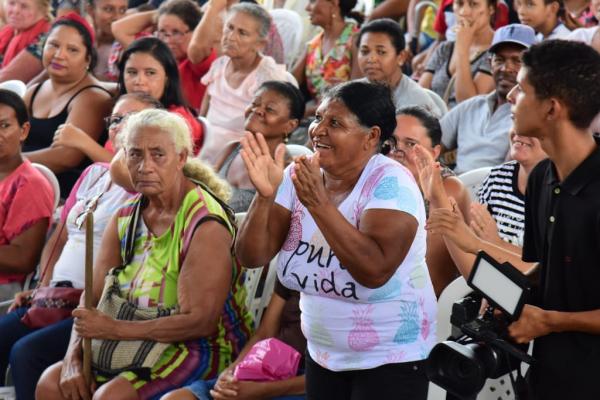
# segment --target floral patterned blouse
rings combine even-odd
[[[308,91],[312,97],[319,101],[326,90],[338,83],[351,80],[353,37],[359,30],[357,23],[353,20],[347,19],[345,27],[333,48],[325,55],[322,54],[322,43],[324,34],[321,32],[308,43],[305,72]]]

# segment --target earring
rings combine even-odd
[[[287,134],[284,134],[283,143],[286,144],[288,143],[290,134],[289,133],[285,133]]]

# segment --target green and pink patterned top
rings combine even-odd
[[[122,293],[128,300],[141,307],[162,307],[169,308],[177,305],[177,286],[180,270],[196,228],[208,216],[219,216],[233,235],[234,228],[229,221],[225,211],[216,199],[199,186],[187,193],[170,229],[157,237],[150,232],[141,218],[136,231],[133,260],[118,276]],[[232,275],[230,292],[226,300],[218,325],[217,333],[213,337],[200,338],[187,342],[173,343],[165,352],[151,372],[151,381],[144,381],[132,372],[125,372],[120,375],[132,383],[141,398],[154,398],[167,391],[198,379],[216,378],[221,371],[234,360],[251,333],[252,319],[244,305],[246,294],[243,284],[244,278],[241,267],[232,255],[231,265]],[[143,199],[139,194],[127,202],[118,212],[118,231],[123,257],[125,252],[125,238],[128,225],[137,204]]]
[[[323,31],[316,36],[308,43],[305,72],[308,92],[315,99],[319,102],[324,94],[328,89],[336,84],[351,80],[353,37],[359,30],[359,28],[354,20],[347,19],[345,27],[333,48],[324,56],[322,52]]]

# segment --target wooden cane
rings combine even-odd
[[[86,214],[86,242],[85,265],[85,290],[84,301],[86,309],[92,309],[93,289],[93,231],[94,223],[93,214],[91,211]],[[83,338],[83,370],[84,378],[88,387],[91,387],[92,380],[91,371],[92,354],[91,351],[91,338]]]

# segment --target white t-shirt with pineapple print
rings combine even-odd
[[[352,191],[337,208],[351,224],[358,228],[362,215],[369,209],[389,209],[403,211],[415,217],[419,224],[415,238],[406,257],[389,281],[380,288],[370,289],[357,283],[339,261],[316,225],[311,215],[298,199],[291,178],[293,164],[287,167],[275,201],[292,213],[289,233],[282,247],[278,261],[278,277],[286,287],[300,292],[301,326],[308,343],[310,357],[326,369],[336,371],[368,369],[391,363],[400,363],[425,359],[436,341],[436,300],[425,260],[426,247],[425,212],[422,196],[411,173],[397,162],[381,155],[375,155],[369,161]]]

